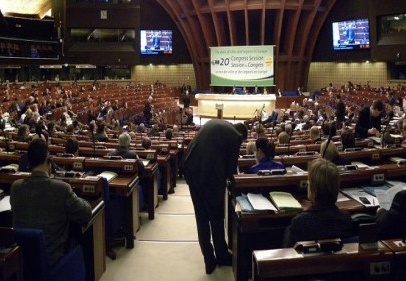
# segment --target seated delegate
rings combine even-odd
[[[322,239],[347,238],[353,236],[353,226],[350,214],[339,209],[336,204],[340,184],[340,180],[338,168],[331,162],[322,158],[317,158],[311,162],[308,172],[309,187],[307,196],[310,203],[310,207],[293,218],[290,226],[285,231],[283,247],[293,247],[296,242]]]
[[[378,239],[391,239],[402,238],[406,236],[406,189],[398,192],[395,196],[391,205],[390,209],[388,210],[382,208],[378,209],[376,216],[376,220],[378,227]]]
[[[266,170],[283,169],[286,167],[281,163],[277,162],[273,160],[275,155],[275,146],[273,142],[271,142],[266,138],[260,138],[255,141],[256,148],[255,155],[257,164],[250,167],[247,173],[251,174],[255,174],[262,170]]]
[[[323,141],[320,147],[320,155],[324,158],[332,162],[336,165],[350,165],[351,161],[350,160],[340,156],[337,149],[336,145],[332,142],[325,141]],[[328,142],[328,147],[327,145]]]
[[[91,219],[92,210],[88,202],[76,196],[71,187],[68,183],[58,180],[50,178],[51,170],[51,165],[49,156],[48,145],[42,138],[36,138],[29,145],[27,153],[28,162],[32,172],[30,178],[17,180],[11,185],[10,196],[10,202],[12,211],[13,223],[13,228],[31,228],[43,230],[47,249],[50,260],[50,264],[53,265],[65,254],[67,249],[69,236],[69,223],[73,222],[84,225]]]

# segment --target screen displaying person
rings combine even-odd
[[[153,47],[153,49],[158,50],[160,49],[161,43],[161,32],[159,31],[155,31],[157,32],[154,32],[151,40]]]

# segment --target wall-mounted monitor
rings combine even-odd
[[[168,54],[172,54],[172,30],[140,30],[140,49],[142,55],[153,55]]]
[[[350,50],[369,49],[370,47],[369,19],[365,18],[366,19],[355,19],[346,21],[334,22],[332,24],[333,46],[334,50]]]

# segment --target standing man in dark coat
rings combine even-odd
[[[384,108],[382,101],[376,99],[371,106],[365,106],[360,110],[357,123],[355,129],[357,135],[361,138],[366,138],[371,135],[372,136],[376,136],[381,129],[381,113],[383,112]]]
[[[341,98],[341,94],[337,94],[336,99],[336,112],[335,110],[337,129],[341,129],[342,126],[344,121],[345,121],[345,116],[346,110],[345,105]]]
[[[211,274],[217,265],[231,266],[232,260],[225,240],[224,219],[224,209],[225,191],[227,179],[232,180],[237,167],[240,146],[242,142],[247,136],[247,128],[241,122],[234,125],[223,120],[214,119],[209,121],[203,126],[195,137],[188,146],[188,148],[184,155],[184,173],[187,184],[188,183],[194,207],[196,219],[199,242],[204,259],[207,274]],[[210,240],[212,236],[214,248]]]

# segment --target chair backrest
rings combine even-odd
[[[46,247],[43,231],[38,229],[24,229],[14,228],[15,241],[21,247],[23,256],[23,265],[24,281],[46,281],[50,280],[50,275],[49,277],[50,269],[49,260]]]

